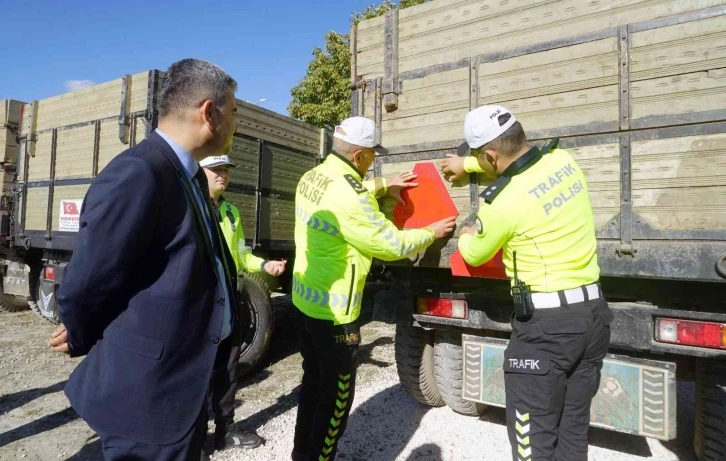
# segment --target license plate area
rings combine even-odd
[[[676,439],[676,368],[675,363],[638,359],[620,355],[608,354],[603,363],[598,391],[593,399],[591,409],[591,426],[664,440]],[[466,335],[462,337],[464,362],[463,366],[464,382],[462,389],[462,399],[504,408],[506,404],[503,364],[507,340]]]

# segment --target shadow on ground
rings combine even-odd
[[[65,461],[103,461],[102,447],[100,439],[95,434],[93,437],[89,438],[83,448],[75,454],[67,458]]]
[[[0,397],[0,414],[5,414],[34,400],[45,395],[62,391],[68,381],[62,381],[47,387],[41,388],[36,388],[22,391]]]
[[[421,446],[415,449],[409,456],[405,461],[443,461],[443,456],[440,447],[435,444],[429,443]]]
[[[400,385],[393,385],[370,398],[357,408],[351,415],[345,433],[355,434],[355,441],[350,437],[341,437],[337,459],[392,461],[397,459],[420,426],[422,419],[429,409],[419,404],[409,397]],[[408,460],[436,461],[441,459],[441,449],[433,444],[426,444],[415,451]],[[371,421],[376,421],[375,425],[371,425]]]
[[[3,447],[14,442],[38,435],[62,426],[79,418],[72,408],[67,409],[48,415],[28,423],[6,432],[0,434],[0,447]]]
[[[238,427],[248,430],[256,430],[271,420],[297,406],[300,387],[298,384],[293,390],[286,394],[277,398],[275,403],[256,413],[238,423]],[[365,364],[370,364],[379,367],[387,367],[391,365],[390,363],[379,361],[372,358],[373,350],[377,347],[391,344],[394,341],[388,337],[381,337],[372,342],[361,346],[359,350],[359,366]],[[260,382],[268,378],[272,375],[271,371],[264,369],[247,378],[240,383],[240,387],[249,385]],[[241,401],[237,399],[236,406],[238,407],[245,404]]]

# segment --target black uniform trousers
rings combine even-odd
[[[236,380],[231,381],[229,377],[228,364],[232,351],[236,348],[239,354],[240,335],[238,326],[235,326],[229,336],[219,344],[212,373],[212,378],[207,392],[207,396],[199,410],[199,415],[194,425],[183,439],[171,445],[152,445],[117,437],[99,434],[102,441],[103,456],[106,461],[127,461],[131,460],[146,461],[200,461],[208,427],[208,419],[209,403],[216,389],[217,395],[225,396],[219,400],[229,401],[230,389],[234,389]],[[233,410],[234,400],[234,390],[231,395]],[[222,410],[221,415],[227,414]]]
[[[613,318],[606,300],[602,297],[557,308],[535,310],[534,316],[527,318],[512,317],[512,335],[504,356],[504,363],[508,433],[514,460],[519,461],[587,461],[591,401],[598,389],[602,361],[608,350],[610,339],[610,323]]]
[[[294,308],[295,324],[299,346],[303,359],[303,376],[298,408],[292,456],[293,461],[334,461],[336,454],[338,442],[345,432],[350,411],[354,398],[357,366],[357,354],[360,342],[360,328],[358,322],[335,326],[332,321],[321,320],[310,317]]]

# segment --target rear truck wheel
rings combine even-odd
[[[440,407],[445,404],[437,386],[435,377],[434,368],[433,332],[414,326],[398,324],[396,328],[395,339],[395,354],[398,376],[405,391],[416,400],[425,406]]]
[[[470,416],[480,416],[485,412],[487,405],[462,399],[463,379],[463,353],[461,332],[452,329],[435,330],[434,360],[436,381],[442,397],[447,406],[457,413]]]
[[[238,364],[238,377],[245,377],[255,370],[269,348],[274,327],[274,318],[269,289],[264,279],[257,274],[246,273],[244,277],[240,279],[238,288],[241,295],[241,301],[238,307],[242,322],[249,321],[250,325],[242,333],[240,358]]]
[[[699,461],[726,461],[726,363],[701,359],[697,365],[696,378],[695,419],[694,430],[694,450]]]
[[[0,287],[0,311],[13,312],[18,312],[26,310],[30,308],[30,305],[27,297],[22,297],[4,293]]]

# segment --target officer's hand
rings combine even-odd
[[[387,181],[387,195],[395,199],[404,206],[406,201],[402,199],[401,194],[402,190],[406,188],[416,187],[419,183],[413,182],[417,177],[416,173],[408,172],[404,172],[399,174],[395,177]]]
[[[67,332],[66,327],[61,323],[53,332],[51,335],[51,338],[48,344],[49,347],[56,352],[67,353],[69,352],[69,347],[67,341]]]
[[[278,276],[285,272],[286,260],[280,261],[269,261],[265,264],[264,269],[267,274],[274,276]]]
[[[443,238],[455,230],[456,226],[456,216],[450,217],[434,223],[427,227],[433,231],[437,239]]]
[[[453,182],[463,177],[467,174],[464,168],[464,159],[458,155],[452,154],[447,154],[446,158],[441,160],[440,167],[445,179],[450,182]]]

